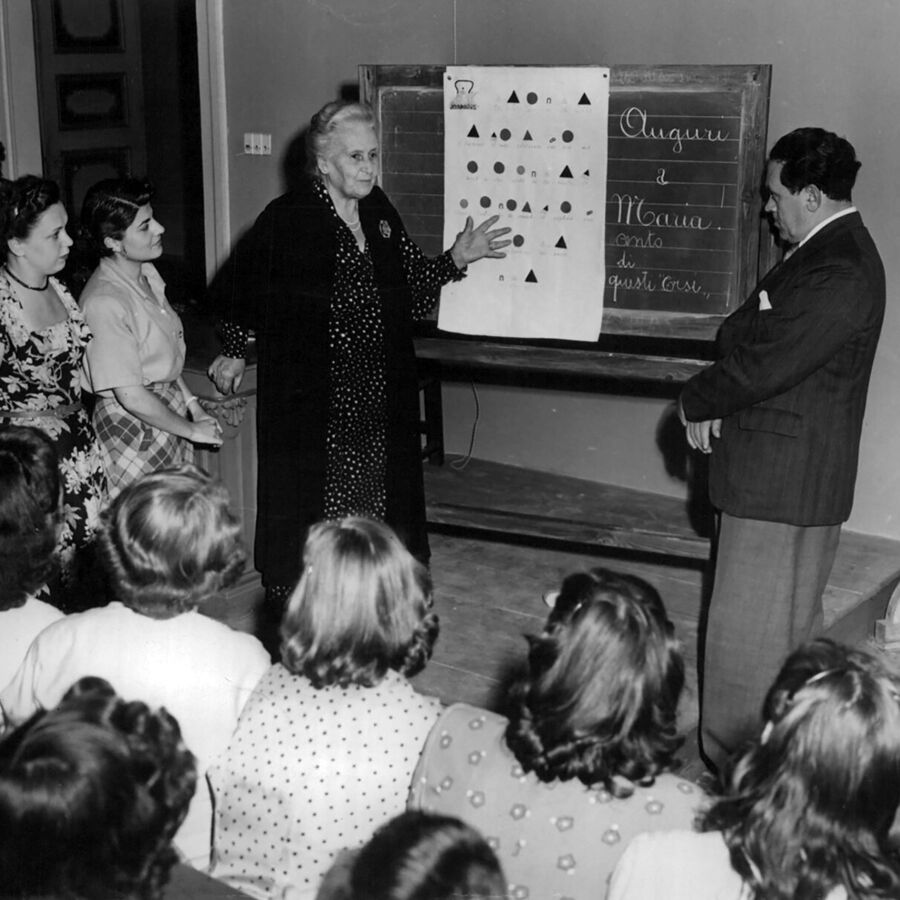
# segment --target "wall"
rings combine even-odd
[[[900,144],[900,94],[896,82],[896,48],[900,34],[900,0],[872,0],[852,5],[843,0],[758,0],[751,4],[705,0],[497,0],[242,0],[225,0],[225,28],[232,221],[237,234],[281,187],[280,155],[286,152],[291,138],[321,103],[337,95],[342,85],[355,82],[357,63],[481,63],[508,64],[721,63],[761,62],[773,64],[769,143],[793,127],[815,123],[849,137],[864,164],[855,196],[887,267],[889,308],[869,396],[855,506],[850,528],[900,539],[900,472],[895,462],[900,444],[895,385],[900,384],[900,310],[900,241],[893,213],[900,208],[900,184],[895,178],[893,153]],[[481,410],[475,455],[680,496],[683,484],[667,473],[655,437],[667,404],[655,400],[480,387]],[[445,388],[446,439],[451,452],[465,451],[475,411],[470,388],[459,385]],[[273,158],[239,156],[242,131],[272,131]]]

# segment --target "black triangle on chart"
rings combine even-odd
[[[469,132],[467,136],[470,138],[477,138],[480,136],[478,132],[477,127],[473,125]]]
[[[590,170],[588,169],[589,170],[585,170],[583,174],[587,177],[590,177]]]
[[[573,177],[572,173],[570,169],[567,164],[561,172],[559,177],[564,178],[571,178]]]
[[[567,249],[567,245],[565,240],[563,236],[561,236],[555,245],[556,248]]]
[[[549,205],[547,205],[543,207],[543,211],[546,212],[550,211],[549,210]]]
[[[591,105],[590,101],[586,94],[583,93],[579,101],[578,105]]]
[[[507,102],[510,103],[519,103],[519,100],[515,91],[513,91],[510,96]]]
[[[530,132],[531,131],[526,130],[523,140],[529,141],[533,140],[533,138]]]
[[[531,283],[535,284],[539,282],[538,281],[533,271],[531,269],[525,279],[525,283]]]
[[[496,133],[492,133],[491,136],[491,138],[495,139],[497,138],[497,134]]]
[[[532,211],[530,204],[526,201],[524,205],[523,204],[522,212],[525,213],[531,213]]]

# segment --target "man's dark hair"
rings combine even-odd
[[[854,148],[846,139],[820,128],[806,127],[794,130],[778,140],[769,154],[769,160],[783,164],[780,174],[781,183],[793,194],[810,185],[816,186],[832,200],[850,201],[853,187],[861,164],[857,161]]]

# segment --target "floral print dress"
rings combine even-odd
[[[31,331],[25,322],[21,303],[13,293],[7,276],[0,270],[0,425],[30,426],[42,430],[55,442],[59,460],[63,497],[63,504],[59,548],[64,587],[71,589],[76,552],[92,541],[99,514],[106,496],[106,483],[99,449],[87,412],[81,404],[81,372],[82,358],[91,333],[74,299],[55,278],[50,282],[66,309],[69,317],[38,332]]]

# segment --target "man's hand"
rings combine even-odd
[[[680,398],[677,405],[678,416],[686,430],[686,438],[690,447],[709,455],[712,451],[711,437],[720,438],[722,418],[693,422],[687,421]]]
[[[720,438],[722,419],[715,419],[696,422],[688,422],[686,428],[686,435],[689,446],[707,455],[712,452],[711,437]]]

